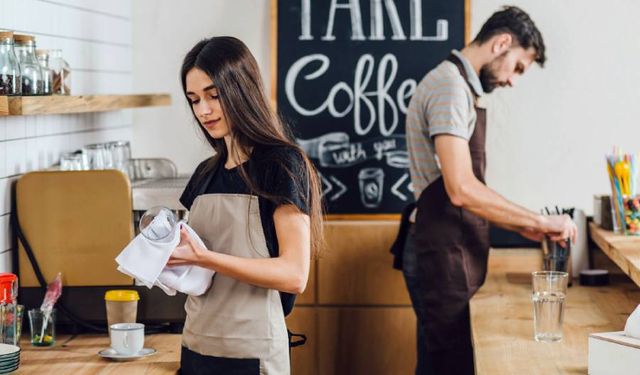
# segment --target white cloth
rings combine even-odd
[[[626,336],[632,337],[640,339],[640,304],[636,308],[628,318],[625,325],[624,331]]]
[[[155,285],[162,289],[168,295],[174,296],[177,291],[190,295],[196,296],[204,294],[211,284],[215,271],[192,265],[182,266],[167,266],[170,255],[180,241],[180,228],[184,227],[195,242],[205,249],[204,243],[191,227],[182,222],[172,228],[167,228],[167,222],[163,216],[158,214],[145,230],[155,233],[166,233],[170,231],[169,235],[159,240],[151,240],[142,234],[135,237],[115,259],[118,264],[118,271],[133,277],[150,289]]]

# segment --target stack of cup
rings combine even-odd
[[[567,286],[570,282],[570,260],[571,240],[560,242],[554,241],[546,236],[542,242],[543,271],[532,272],[532,290],[534,333],[534,340],[541,342],[555,342],[562,340],[562,327],[564,311],[564,302]]]
[[[137,310],[139,298],[138,292],[134,290],[110,290],[105,293],[105,299],[107,318],[109,329],[113,324],[120,323],[136,323],[137,315]]]
[[[120,356],[132,356],[137,354],[143,349],[144,339],[144,324],[136,323],[139,295],[137,291],[129,290],[108,290],[105,295],[107,318],[111,342],[111,346]]]

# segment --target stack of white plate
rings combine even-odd
[[[13,345],[0,343],[0,374],[5,374],[10,373],[18,369],[19,365],[20,357],[20,347]]]

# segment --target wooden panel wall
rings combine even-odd
[[[365,374],[369,375],[408,374],[413,373],[416,359],[415,317],[401,272],[392,269],[392,255],[388,252],[398,230],[398,221],[330,221],[325,224],[327,247],[315,263],[307,290],[298,298],[296,308],[286,321],[293,332],[304,332],[308,338],[307,345],[292,349],[292,371],[293,375],[340,374]]]

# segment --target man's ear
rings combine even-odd
[[[495,55],[500,55],[510,48],[513,42],[513,36],[509,33],[503,33],[495,35],[493,38],[491,52]]]

